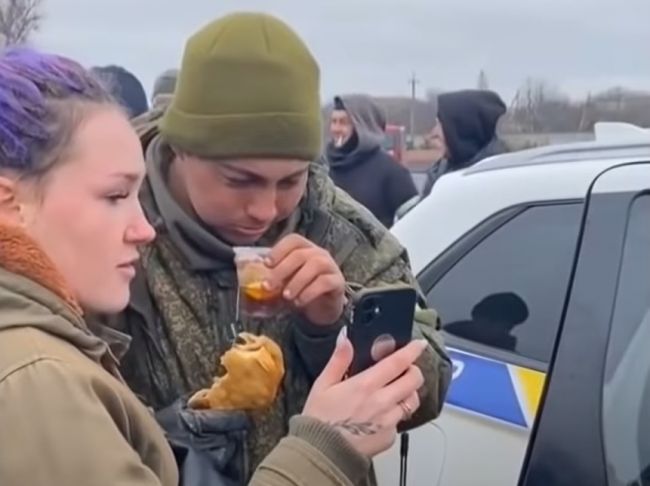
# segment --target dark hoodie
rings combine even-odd
[[[113,96],[128,112],[131,119],[138,116],[148,111],[148,101],[144,88],[135,75],[122,67],[111,65],[109,66],[92,68],[91,71],[105,83],[107,88]]]
[[[335,147],[332,141],[327,145],[326,160],[330,170],[330,176],[336,185],[345,191],[371,211],[376,218],[388,228],[392,225],[398,208],[407,201],[417,195],[417,190],[408,170],[397,163],[382,147],[385,134],[386,119],[384,115],[370,97],[361,95],[336,97],[335,105],[342,106],[348,114],[354,126],[354,135],[341,147]]]
[[[498,121],[506,112],[506,106],[497,93],[491,91],[475,90],[467,90],[441,94],[438,99],[438,117],[442,126],[448,151],[447,158],[434,166],[430,172],[423,192],[425,197],[430,193],[433,186],[438,178],[447,173],[466,168],[488,157],[505,152],[506,148],[502,141],[497,138],[496,131]]]

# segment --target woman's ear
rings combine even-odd
[[[15,225],[22,225],[23,219],[21,212],[21,206],[18,199],[17,192],[16,182],[14,179],[0,175],[0,219]]]

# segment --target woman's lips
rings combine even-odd
[[[118,270],[126,276],[130,278],[134,278],[136,274],[136,265],[137,259],[117,266]]]

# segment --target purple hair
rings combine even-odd
[[[76,62],[63,57],[24,48],[13,48],[0,52],[0,169],[13,169],[24,175],[43,173],[55,163],[69,144],[76,126],[75,107],[84,102],[99,104],[114,102],[98,79]]]

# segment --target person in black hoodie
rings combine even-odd
[[[146,93],[142,84],[135,75],[121,66],[109,65],[110,66],[96,67],[91,68],[91,72],[101,80],[112,95],[127,111],[130,118],[134,118],[148,111],[148,102]]]
[[[506,106],[497,93],[485,90],[465,90],[442,94],[438,98],[438,117],[439,123],[433,129],[431,133],[432,142],[436,145],[441,145],[443,159],[433,165],[428,174],[422,197],[428,196],[437,180],[443,175],[457,170],[467,168],[484,159],[507,151],[505,144],[497,137],[496,132],[498,121],[506,112]]]
[[[360,95],[335,97],[330,122],[331,141],[327,145],[325,158],[330,170],[330,176],[336,185],[345,191],[362,204],[381,222],[388,228],[393,224],[397,209],[404,203],[418,194],[409,171],[394,160],[382,147],[385,135],[386,117],[369,96]]]

